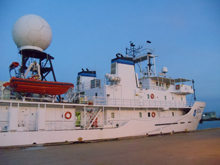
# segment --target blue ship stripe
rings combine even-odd
[[[78,76],[82,76],[91,77],[96,77],[96,74],[86,73],[78,73]]]
[[[134,62],[132,61],[125,60],[121,59],[118,59],[114,60],[110,63],[115,63],[115,62],[124,64],[133,65],[134,65]]]

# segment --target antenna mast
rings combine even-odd
[[[147,43],[147,48],[143,49],[143,46],[138,46],[136,49],[135,46],[131,40],[130,42],[130,48],[127,48],[126,46],[126,55],[129,55],[127,56],[133,57],[134,63],[138,65],[140,70],[140,74],[141,73],[144,75],[150,76],[152,75],[156,75],[156,71],[155,60],[156,55],[154,55],[152,54],[152,50],[148,48],[148,44],[152,43],[150,42],[152,41],[146,41]],[[141,62],[146,61],[144,60],[148,60],[147,67],[146,66],[146,71],[144,72],[142,71],[141,66]],[[147,54],[145,53],[144,55],[142,52],[147,50]],[[153,62],[151,61],[153,58]]]
[[[139,52],[140,54],[140,50],[144,47],[141,46],[138,46],[136,49],[135,46],[131,40],[130,42],[130,48],[127,48],[126,46],[126,55],[132,56],[134,59],[136,57]]]
[[[146,72],[147,76],[151,76],[152,74],[156,75],[156,70],[155,59],[155,55],[152,55],[152,50],[149,50],[148,45],[149,44],[152,42],[148,40],[147,42],[146,40],[147,45],[146,43],[147,47],[147,58],[148,62],[147,67],[147,74]],[[152,57],[153,59],[153,64],[151,61]],[[153,70],[152,67],[152,66],[154,66]]]

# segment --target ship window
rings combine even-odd
[[[111,74],[116,74],[116,63],[112,63],[114,64],[111,64]]]
[[[159,86],[161,86],[161,82],[159,82]]]
[[[111,118],[114,118],[115,117],[113,111],[111,114]]]
[[[167,97],[165,96],[164,95],[164,99],[167,100]]]
[[[102,80],[99,79],[95,79],[91,80],[91,88],[100,87],[101,85],[100,81]]]
[[[95,93],[96,98],[98,95],[98,93]]]
[[[151,116],[149,111],[148,113],[148,117],[150,117]]]
[[[156,82],[156,86],[158,86],[158,82]]]
[[[77,79],[77,85],[81,84],[80,83],[80,76],[78,76]]]
[[[147,93],[147,98],[150,99],[149,93],[148,95]]]
[[[181,101],[183,101],[183,97],[181,97]]]
[[[174,112],[172,112],[172,116],[174,116]]]
[[[164,83],[162,83],[162,87],[164,87]]]
[[[142,118],[142,112],[139,112],[139,117]]]
[[[174,97],[172,97],[172,100],[174,100]]]

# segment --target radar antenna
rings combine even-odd
[[[138,46],[137,49],[131,40],[130,43],[130,48],[127,48],[126,46],[126,55],[132,57],[133,57],[134,63],[138,65],[141,74],[148,76],[156,75],[155,57],[157,57],[157,55],[153,55],[154,50],[148,48],[148,44],[149,44],[152,42],[148,40],[147,42],[146,40],[147,46],[146,44],[147,48],[143,49],[143,46]],[[141,66],[141,62],[145,61],[146,60],[148,61],[147,64],[146,68],[142,70]],[[147,54],[146,52],[147,50]]]
[[[130,43],[130,48],[127,48],[126,46],[126,55],[131,56],[134,58],[136,57],[139,52],[140,54],[140,50],[144,47],[139,45],[136,49],[135,46],[131,40]]]

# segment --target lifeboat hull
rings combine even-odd
[[[43,94],[56,95],[60,95],[68,91],[69,87],[70,88],[75,86],[71,83],[56,82],[48,81],[44,81],[33,79],[25,79],[12,77],[10,80],[10,83],[5,83],[4,87],[5,86],[10,86],[13,90],[13,91],[17,92],[30,93]]]

